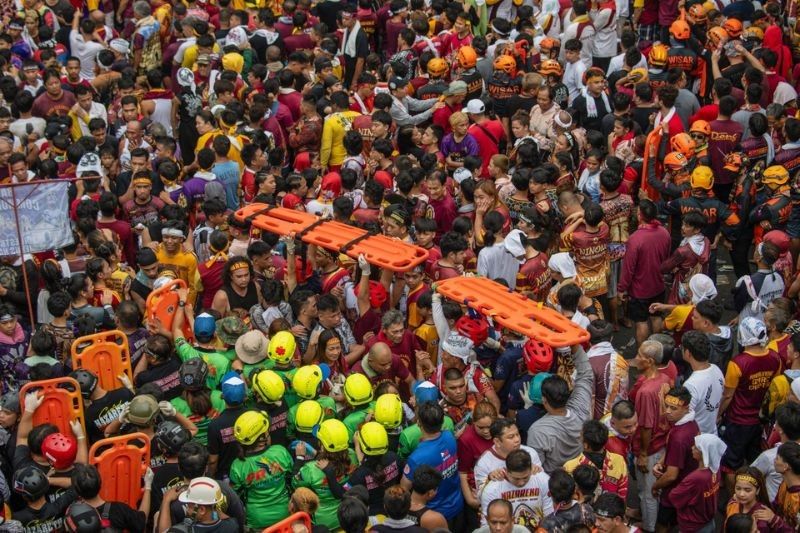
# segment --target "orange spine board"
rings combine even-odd
[[[136,510],[143,493],[142,481],[150,462],[150,439],[145,433],[132,433],[99,440],[93,444],[89,451],[89,463],[97,467],[103,481],[100,496],[107,501],[123,501]]]
[[[236,218],[241,221],[250,220],[254,227],[283,236],[292,233],[299,235],[303,242],[315,245],[339,253],[343,253],[355,260],[362,253],[370,264],[398,272],[405,272],[425,262],[428,257],[428,251],[422,248],[384,235],[370,235],[365,230],[334,221],[321,221],[316,215],[284,208],[270,208],[264,204],[251,204],[236,212]]]
[[[80,387],[77,381],[69,377],[63,377],[27,383],[21,387],[19,395],[22,413],[25,409],[25,397],[28,392],[41,391],[45,399],[33,414],[33,427],[49,423],[55,425],[62,434],[75,436],[69,424],[72,420],[78,420],[81,424],[85,433],[85,422]]]
[[[493,319],[495,323],[526,336],[543,342],[555,348],[571,346],[587,342],[590,337],[588,332],[554,310],[544,306],[542,302],[536,302],[527,298],[520,293],[512,292],[502,285],[486,278],[474,277],[459,277],[437,282],[435,290],[448,298],[467,305],[471,308]]]
[[[298,512],[263,530],[262,533],[292,533],[294,530],[293,525],[298,522],[302,522],[305,526],[307,531],[311,531],[312,526],[310,516],[305,512]]]
[[[94,373],[98,378],[100,386],[106,390],[113,390],[124,386],[118,378],[119,375],[124,374],[132,381],[133,377],[131,366],[130,354],[127,336],[121,331],[115,330],[80,337],[72,343],[71,352],[73,369],[83,368]]]

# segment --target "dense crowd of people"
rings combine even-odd
[[[61,179],[69,183],[69,212],[45,214],[70,223],[73,240],[57,249],[0,257],[0,530],[27,533],[170,532],[239,533],[278,527],[297,532],[681,532],[780,533],[800,530],[800,155],[800,33],[795,2],[731,0],[357,0],[102,0],[1,0],[0,10],[0,189]],[[444,279],[482,276],[588,331],[587,342],[555,348],[441,294]],[[277,207],[307,213],[427,250],[423,264],[396,273],[361,255],[308,243],[307,232],[274,234],[257,221]],[[108,484],[127,484],[90,460],[91,447],[106,438],[132,434],[149,441],[149,462],[137,501],[106,501]],[[132,370],[106,391],[96,373],[72,361],[99,331],[129,355]],[[85,423],[42,424],[43,389],[25,384],[63,377],[77,381]],[[155,310],[154,290],[177,298],[167,315]],[[235,214],[252,203],[264,206],[255,217]]]

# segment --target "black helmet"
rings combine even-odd
[[[202,390],[206,385],[206,378],[208,374],[208,365],[201,358],[197,357],[188,360],[183,363],[180,368],[180,376],[181,384],[184,390]]]
[[[98,382],[98,377],[93,373],[84,369],[78,369],[69,374],[69,376],[77,381],[80,387],[81,395],[84,399],[89,399],[96,387]]]
[[[64,523],[65,530],[70,533],[99,533],[103,528],[101,516],[95,508],[82,501],[76,501],[70,505],[66,512]]]
[[[29,500],[36,500],[46,494],[49,489],[49,483],[47,477],[38,467],[31,465],[23,467],[15,472],[13,478],[13,490]]]
[[[20,409],[19,392],[14,390],[13,390],[0,397],[0,410],[5,410],[20,414]]]
[[[171,420],[165,420],[158,425],[154,436],[156,441],[163,451],[170,455],[176,455],[184,444],[191,439],[191,433],[178,423]]]

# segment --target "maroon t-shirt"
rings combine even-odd
[[[487,440],[478,435],[472,424],[468,424],[461,436],[457,439],[458,449],[458,468],[460,473],[466,473],[470,487],[475,488],[475,484],[474,469],[477,462],[483,453],[491,448],[493,444],[493,440],[491,438]]]
[[[737,174],[724,168],[724,158],[726,154],[736,151],[743,135],[743,127],[737,122],[729,119],[725,120],[716,119],[710,123],[711,133],[709,140],[708,150],[710,159],[710,165],[714,173],[716,183],[723,184],[728,184],[733,182]]]
[[[434,215],[433,217],[437,225],[435,240],[437,244],[443,233],[451,230],[453,222],[458,215],[458,211],[455,203],[452,197],[447,193],[439,200],[429,199],[429,205],[433,210]]]
[[[398,37],[401,31],[408,26],[403,22],[395,22],[391,20],[388,20],[385,25],[386,31],[386,40],[385,44],[387,57],[390,57],[397,52],[398,44]]]
[[[756,356],[746,352],[736,355],[730,362],[726,374],[725,387],[736,387],[728,408],[725,413],[726,422],[744,425],[755,425],[759,423],[759,413],[763,399],[767,392],[773,377],[779,373],[781,369],[780,356],[771,349],[766,355]],[[738,381],[734,378],[738,373]]]
[[[675,381],[660,372],[650,380],[641,375],[630,392],[630,397],[634,403],[639,425],[633,444],[634,452],[638,453],[640,446],[640,440],[639,433],[642,428],[651,429],[652,434],[647,454],[651,455],[664,447],[669,426],[662,413],[662,405],[664,397]]]
[[[708,468],[704,468],[689,473],[670,493],[670,500],[671,506],[677,509],[677,517],[679,529],[682,533],[694,533],[699,531],[713,519],[716,513],[718,501],[721,473],[715,474]]]
[[[412,332],[406,329],[403,333],[400,343],[395,344],[390,341],[383,330],[368,340],[365,346],[368,351],[372,346],[378,342],[386,343],[390,347],[392,354],[400,359],[414,376],[416,376],[416,364],[415,351],[421,349],[418,339]]]
[[[371,332],[379,331],[381,327],[381,315],[373,309],[371,307],[365,314],[356,319],[353,328],[353,334],[358,343],[363,343],[363,338],[366,333]]]
[[[678,485],[688,474],[697,469],[698,465],[697,461],[692,457],[692,447],[694,444],[694,437],[700,434],[699,428],[696,422],[693,420],[683,424],[672,426],[667,436],[664,461],[665,468],[670,466],[678,468],[678,477],[672,485],[664,488],[661,492],[661,504],[667,506],[671,506],[669,496],[671,489]]]
[[[403,391],[408,388],[400,385],[407,379],[410,374],[408,369],[399,357],[393,355],[391,365],[389,369],[386,373],[371,376],[364,371],[362,360],[357,361],[351,369],[351,373],[361,373],[367,376],[373,385],[373,389],[381,383],[387,381],[394,383],[401,392],[401,396],[404,396]],[[408,400],[407,395],[403,400]]]

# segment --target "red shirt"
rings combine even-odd
[[[448,279],[462,276],[461,273],[455,268],[446,266],[442,266],[439,261],[432,266],[431,271],[431,278],[435,281]]]
[[[759,424],[759,412],[764,397],[774,376],[781,372],[781,363],[777,352],[769,350],[767,354],[758,356],[743,352],[735,356],[729,363],[725,377],[725,387],[736,389],[725,414],[726,421],[743,425],[754,425]]]
[[[622,271],[618,287],[619,292],[627,292],[631,298],[646,299],[652,298],[664,292],[664,286],[663,277],[660,271],[660,266],[670,256],[671,238],[669,233],[659,222],[651,224],[644,224],[631,234],[626,244],[626,254],[622,260]]]
[[[479,148],[479,155],[482,161],[480,177],[485,178],[489,178],[488,165],[492,156],[499,153],[499,144],[505,137],[505,131],[502,123],[498,120],[488,120],[479,125],[476,123],[471,125],[468,130],[468,133],[475,137]]]
[[[672,387],[674,382],[665,375],[659,372],[655,377],[648,379],[643,375],[638,379],[630,393],[630,397],[634,403],[638,419],[638,429],[633,444],[634,452],[639,452],[641,442],[639,435],[641,429],[652,429],[650,444],[646,454],[651,455],[665,447],[669,425],[663,415],[663,400],[668,390]]]
[[[405,364],[401,361],[399,357],[393,355],[391,365],[388,371],[382,374],[376,374],[374,370],[366,371],[363,366],[363,359],[356,362],[351,369],[351,373],[361,373],[368,377],[375,389],[380,383],[388,381],[392,383],[399,389],[404,400],[408,400],[407,387],[404,383],[410,374],[408,369]]]
[[[673,507],[677,509],[677,516],[679,531],[687,533],[694,533],[699,531],[713,519],[716,513],[720,486],[720,474],[714,474],[708,467],[690,473],[674,488],[670,492],[670,500]]]
[[[466,473],[468,481],[471,487],[475,488],[474,468],[481,455],[492,447],[493,441],[491,438],[487,440],[478,435],[472,424],[469,424],[457,441],[458,447],[458,467],[460,473]]]
[[[692,448],[694,444],[694,437],[700,434],[699,428],[695,420],[690,421],[679,425],[672,426],[667,436],[664,460],[665,467],[674,467],[678,469],[678,476],[673,484],[663,489],[661,493],[661,505],[672,506],[669,496],[671,489],[676,486],[690,473],[697,469],[698,465],[697,461],[692,457]]]
[[[433,112],[432,119],[433,124],[441,126],[444,130],[445,135],[452,132],[452,129],[449,122],[450,116],[454,113],[462,110],[462,104],[455,104],[451,106],[445,102],[445,106]]]
[[[392,354],[400,359],[406,367],[411,371],[412,375],[416,376],[416,363],[415,350],[422,350],[417,338],[412,332],[407,329],[404,331],[400,342],[396,344],[390,341],[383,330],[371,338],[366,342],[365,347],[368,351],[376,342],[381,342],[386,343],[390,347]]]
[[[99,229],[109,229],[119,237],[127,263],[132,266],[135,265],[136,243],[130,223],[118,220],[111,222],[104,222],[98,221],[95,226]]]
[[[536,256],[529,259],[521,266],[517,275],[516,292],[530,292],[534,294],[533,299],[537,301],[545,301],[551,285],[551,272],[548,266],[548,256],[544,253],[540,253]]]

